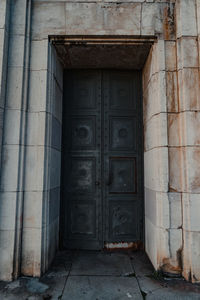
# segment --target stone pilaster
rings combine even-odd
[[[2,206],[0,219],[2,219],[0,231],[0,254],[1,258],[0,263],[0,279],[9,280],[18,276],[20,268],[23,213],[23,201],[24,165],[26,116],[26,109],[28,86],[29,52],[30,29],[31,11],[31,1],[16,0],[10,3],[11,7],[10,12],[11,16],[10,21],[9,44],[8,53],[7,81],[4,118],[4,131],[2,149],[2,158],[1,181],[0,189],[1,197],[1,206]]]

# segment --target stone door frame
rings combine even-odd
[[[159,72],[164,67],[159,64],[163,64],[164,56],[162,58],[158,55],[164,55],[161,48],[165,46],[162,42],[158,42],[156,37],[149,37],[121,36],[81,36],[49,36],[49,41],[48,62],[51,63],[53,58],[52,58],[55,53],[53,49],[57,44],[68,45],[75,43],[81,45],[82,43],[86,45],[89,44],[102,45],[106,44],[119,45],[123,45],[128,44],[137,46],[139,44],[147,45],[151,45],[151,49],[149,55],[150,59],[154,59],[155,67],[154,65],[155,70],[150,70],[150,72]],[[45,242],[49,239],[49,232],[44,230],[42,234],[43,238],[43,267],[43,272],[47,269],[50,262],[48,261],[46,253],[48,253],[48,243]],[[167,171],[164,172],[165,177],[164,182],[168,182],[168,153],[164,152],[166,153],[161,153],[161,156],[158,160],[160,172],[167,168]],[[155,140],[159,140],[161,135],[164,133],[160,131],[165,126],[166,134],[167,139],[167,118],[162,121],[162,128],[158,129],[157,134],[154,138]],[[159,259],[153,257],[154,253],[151,253],[151,249],[146,249],[155,267],[158,267],[159,263]],[[45,172],[48,174],[48,168],[49,164],[50,154],[47,152],[45,156],[46,166]],[[149,84],[148,79],[145,74],[143,74],[143,95],[145,86]],[[159,82],[164,78],[160,78],[157,83],[162,85],[158,88],[157,92],[163,94],[162,87],[163,82]],[[166,203],[161,203],[161,199],[159,199],[159,209],[164,215],[165,213],[162,206]],[[43,214],[47,220],[48,218],[48,205],[46,205],[46,209]],[[51,96],[51,91],[48,91],[48,95],[47,100],[50,103],[52,95]],[[46,177],[46,186],[43,190],[48,190],[48,176],[44,176]],[[47,143],[48,145],[51,138],[51,134],[47,134]],[[146,232],[145,240],[148,241],[149,237],[149,232]],[[47,85],[51,86],[50,82],[52,78],[48,76],[48,80]],[[146,68],[145,72],[148,73],[148,67],[144,65],[143,72],[144,73],[144,68]],[[149,167],[144,161],[144,169]],[[145,198],[149,198],[148,191],[145,194]],[[160,247],[159,239],[156,248]],[[46,133],[50,132],[47,125]],[[160,102],[160,108],[164,105]],[[45,202],[48,203],[48,195]],[[162,215],[160,215],[160,219],[162,223]],[[162,96],[159,101],[163,101]],[[158,252],[155,250],[156,256]],[[152,131],[152,137],[154,134]],[[153,73],[148,75],[151,76]],[[156,206],[155,202],[153,205]],[[47,107],[49,105],[47,102]],[[166,106],[165,102],[164,106]],[[144,221],[145,223],[145,216]]]

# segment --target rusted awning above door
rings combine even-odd
[[[121,36],[55,36],[51,36],[50,39],[51,43],[54,44],[59,58],[65,68],[115,68],[134,69],[138,70],[142,69],[152,45],[156,41],[156,37],[151,37]]]

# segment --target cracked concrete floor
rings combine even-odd
[[[15,281],[10,283],[0,282],[0,300],[55,300],[101,300],[148,299],[146,300],[155,299],[176,299],[200,299],[200,285],[196,285],[186,282],[182,279],[171,279],[157,276],[144,252],[115,252],[93,251],[80,251],[64,251],[58,253],[52,266],[48,272],[40,279],[34,278],[22,277]]]

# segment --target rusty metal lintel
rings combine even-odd
[[[157,41],[157,37],[153,36],[123,36],[49,36],[49,40],[50,40],[52,44],[61,45],[113,45],[135,45],[148,44],[152,44],[156,42]]]

